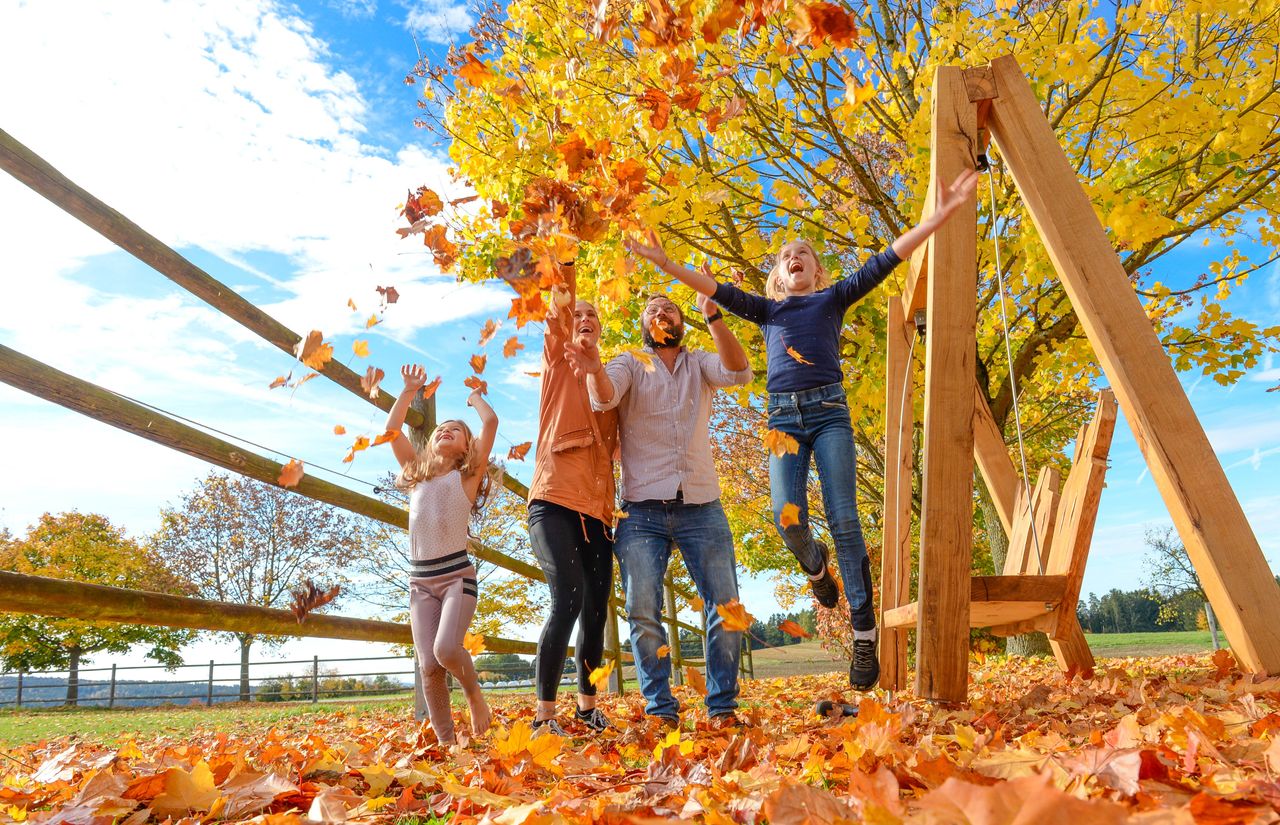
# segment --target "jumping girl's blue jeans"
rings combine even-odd
[[[742,632],[727,631],[715,607],[738,597],[733,536],[719,500],[704,504],[647,501],[622,503],[627,516],[617,527],[614,550],[620,564],[637,675],[648,715],[676,718],[680,707],[670,688],[670,658],[657,655],[660,646],[680,644],[677,639],[668,639],[663,622],[663,582],[673,545],[679,547],[688,571],[704,604],[706,624],[706,705],[709,716],[725,715],[737,707],[739,661]]]
[[[841,384],[830,384],[802,391],[770,394],[768,402],[768,426],[796,438],[799,446],[797,454],[770,455],[770,484],[775,523],[785,543],[807,574],[820,571],[823,561],[810,530],[807,485],[811,455],[816,463],[828,526],[834,542],[837,562],[850,610],[854,630],[871,630],[876,626],[869,561],[856,507],[856,457],[847,399]],[[780,519],[785,504],[794,503],[799,509],[799,524],[782,529]]]

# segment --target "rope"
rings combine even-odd
[[[1007,312],[1001,258],[999,234],[996,230],[997,204],[994,186],[994,174],[987,170],[991,203],[991,212],[990,234],[994,247],[996,275],[998,284],[1003,331],[1003,337],[1009,369],[1009,377],[1020,461],[1022,472],[1022,485],[1025,493],[1031,530],[1035,547],[1038,567],[1041,575],[1045,575],[1045,570],[1040,539],[1032,508],[1031,496],[1019,404],[1019,392],[1014,368],[1010,337],[1010,326]]]

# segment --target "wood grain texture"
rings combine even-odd
[[[1012,536],[1016,504],[1022,484],[1002,435],[992,415],[988,401],[975,378],[974,387],[975,392],[973,421],[974,441],[974,456],[1001,521],[1006,536]]]
[[[1060,475],[1054,467],[1043,467],[1032,491],[1029,507],[1025,495],[1019,495],[1019,506],[1009,544],[1004,570],[1004,575],[1017,575],[1048,572],[1048,562],[1060,497]]]
[[[904,319],[901,296],[890,296],[886,316],[886,440],[885,457],[883,553],[881,563],[880,591],[882,612],[906,604],[909,599],[912,539],[912,490],[914,470],[913,433],[914,428],[913,397],[914,374],[911,347],[910,325]],[[907,637],[905,631],[886,627],[880,634],[880,686],[885,689],[898,690],[905,688],[907,671]]]

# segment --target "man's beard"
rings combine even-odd
[[[684,330],[683,322],[679,326],[673,329],[663,329],[668,333],[663,343],[659,344],[653,336],[652,332],[649,326],[645,325],[642,330],[642,339],[646,345],[654,349],[665,348],[675,348],[680,346],[683,338]]]

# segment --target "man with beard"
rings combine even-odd
[[[733,537],[719,500],[720,492],[712,456],[708,424],[715,389],[748,382],[753,376],[744,349],[722,319],[718,306],[700,294],[697,300],[716,348],[716,353],[683,348],[684,318],[679,306],[665,296],[650,297],[640,318],[646,354],[626,353],[603,365],[596,345],[583,341],[566,344],[566,354],[580,373],[585,373],[593,408],[619,410],[623,512],[615,540],[615,554],[620,564],[638,679],[647,702],[646,713],[672,728],[679,727],[679,706],[670,689],[670,654],[658,650],[680,641],[668,639],[662,620],[663,582],[673,546],[678,546],[703,603],[707,630],[706,707],[715,726],[738,725],[736,714],[741,633],[727,631],[715,607],[738,598]]]

